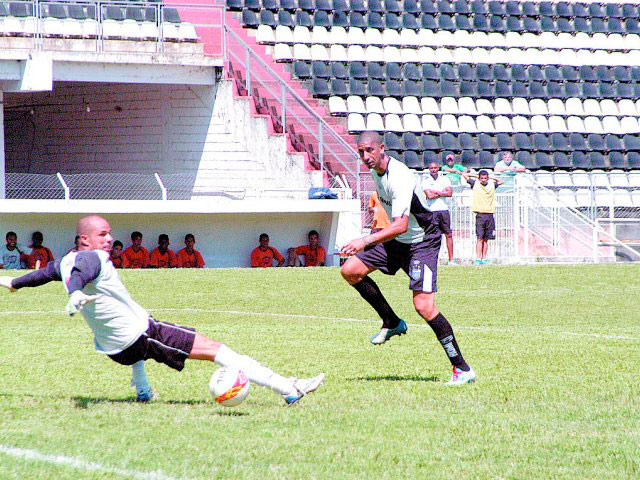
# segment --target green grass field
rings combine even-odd
[[[149,377],[161,400],[149,405],[135,404],[135,391],[129,385],[131,371],[94,352],[90,331],[81,317],[64,316],[65,296],[60,282],[12,294],[0,291],[0,479],[11,479],[371,479],[640,479],[640,274],[637,266],[444,267],[440,268],[438,306],[452,323],[464,355],[479,375],[477,384],[454,389],[444,386],[450,375],[449,362],[432,332],[413,311],[406,276],[373,275],[400,316],[409,323],[409,334],[376,348],[367,341],[380,326],[371,309],[340,277],[337,269],[210,270],[202,271],[124,271],[121,277],[135,299],[159,319],[189,325],[286,375],[310,376],[322,371],[328,376],[322,388],[290,409],[270,390],[254,387],[244,404],[229,410],[212,404],[206,386],[216,365],[192,360],[181,374],[148,361]]]

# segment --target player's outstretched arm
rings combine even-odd
[[[37,270],[23,276],[14,278],[10,277],[2,277],[3,279],[1,286],[13,291],[26,287],[37,287],[48,283],[52,281],[61,281],[61,278],[59,270],[59,261],[52,262],[49,262],[46,267],[40,270]]]

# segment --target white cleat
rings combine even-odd
[[[296,391],[294,394],[288,395],[282,395],[287,405],[291,405],[299,401],[303,397],[315,391],[323,382],[325,375],[322,373],[315,377],[304,379],[298,379],[292,378],[293,384]]]
[[[466,372],[461,370],[454,366],[453,369],[453,373],[450,381],[445,384],[451,386],[458,386],[473,383],[476,381],[476,374],[472,368]]]

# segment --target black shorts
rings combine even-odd
[[[393,275],[401,268],[410,278],[409,288],[414,291],[433,293],[437,291],[436,284],[438,259],[440,248],[441,236],[438,232],[437,239],[433,238],[429,240],[414,244],[405,244],[393,240],[367,248],[355,255],[368,267],[376,269],[387,275]]]
[[[493,213],[476,213],[476,234],[479,239],[487,240],[491,240],[495,239],[495,221]]]
[[[113,360],[123,365],[132,365],[141,360],[152,359],[179,371],[184,368],[184,364],[192,349],[196,334],[195,329],[157,321],[150,316],[148,329],[131,345],[121,352],[108,356]]]
[[[448,210],[444,210],[440,211],[433,211],[433,222],[439,229],[441,233],[447,235],[452,232],[451,227],[451,223],[450,214]]]

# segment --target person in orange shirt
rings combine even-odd
[[[113,264],[115,268],[123,268],[123,255],[122,257],[123,244],[119,240],[113,241],[112,248],[110,254],[110,259]]]
[[[187,246],[177,253],[177,263],[179,268],[204,268],[205,263],[200,253],[194,249],[195,242],[195,238],[193,234],[190,233],[185,236],[184,244]]]
[[[288,266],[303,266],[307,267],[318,266],[324,266],[326,253],[323,247],[319,245],[319,233],[315,230],[311,230],[308,235],[309,243],[310,244],[288,249]],[[302,265],[299,257],[300,255],[304,256],[304,265]]]
[[[142,246],[142,240],[143,236],[141,232],[133,231],[131,237],[132,245],[123,251],[123,268],[130,268],[134,269],[147,268],[150,262],[149,253],[146,248]]]
[[[32,239],[31,252],[28,256],[28,268],[37,270],[46,267],[47,263],[54,261],[54,257],[50,249],[42,245],[43,241],[43,233],[37,231],[32,234]]]
[[[385,211],[380,202],[379,197],[377,192],[374,192],[369,198],[368,211],[373,214],[373,220],[371,226],[371,233],[374,233],[383,229],[389,226],[390,222],[388,217]]]
[[[168,234],[159,234],[158,247],[153,250],[151,254],[150,264],[151,268],[175,268],[177,265],[177,261],[175,253],[167,247],[170,245]]]
[[[252,251],[251,256],[251,267],[254,268],[258,267],[265,268],[273,267],[273,263],[274,259],[278,262],[277,267],[281,267],[284,263],[285,259],[281,255],[274,247],[269,246],[269,237],[266,233],[262,233],[259,237],[259,246]]]

